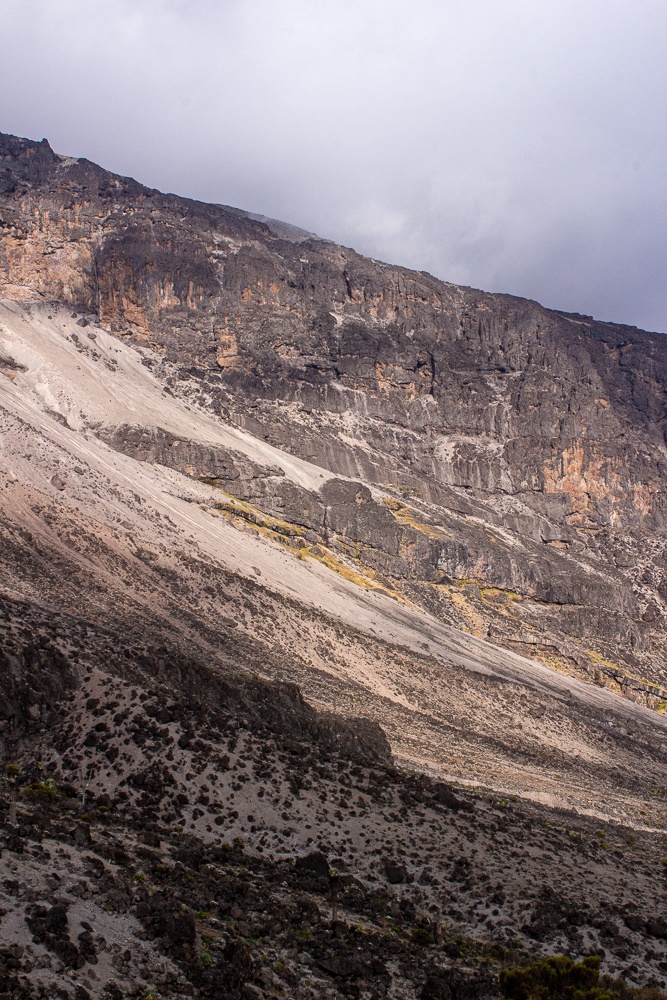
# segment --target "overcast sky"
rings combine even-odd
[[[0,130],[34,138],[47,137],[56,151],[85,157],[155,187],[280,218],[378,258],[418,268],[454,282],[528,296],[554,307],[667,331],[667,2],[659,0],[259,0],[0,0]]]

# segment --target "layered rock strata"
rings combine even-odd
[[[0,294],[5,298],[62,302],[95,318],[122,339],[153,346],[171,366],[166,391],[195,393],[203,406],[273,445],[360,484],[357,508],[343,502],[326,529],[413,600],[466,630],[659,706],[665,679],[665,383],[667,356],[663,336],[544,309],[534,302],[476,291],[365,258],[343,247],[227,207],[207,205],[159,193],[90,163],[56,155],[47,144],[4,136],[0,142]],[[202,450],[184,456],[158,431],[150,442],[140,427],[120,428],[106,440],[205,479],[220,479],[224,489],[274,515],[280,508],[312,530],[321,530],[327,499],[282,496],[275,480],[234,467],[234,457]]]

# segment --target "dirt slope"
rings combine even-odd
[[[172,630],[186,647],[193,642],[212,651],[230,626],[257,644],[254,668],[266,675],[297,681],[314,704],[376,719],[387,731],[397,756],[463,780],[472,780],[609,815],[636,814],[641,807],[659,822],[664,809],[656,778],[665,763],[666,721],[661,715],[454,629],[401,597],[350,561],[299,534],[280,534],[277,519],[243,519],[226,493],[163,466],[131,458],[105,444],[106,429],[131,421],[149,433],[160,426],[177,437],[252,463],[258,479],[279,468],[280,477],[316,492],[341,481],[229,427],[196,404],[162,392],[159,359],[115,339],[94,323],[83,328],[61,308],[4,304],[0,314],[0,344],[18,367],[0,383],[2,414],[3,527],[6,587],[13,593],[107,618],[119,609]]]

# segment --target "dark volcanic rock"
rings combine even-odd
[[[70,939],[67,911],[68,907],[66,903],[57,902],[49,908],[39,905],[35,906],[26,921],[33,935],[33,939],[44,946],[57,955],[64,964],[75,969],[84,963],[77,948]]]
[[[0,670],[3,680],[0,690],[0,733],[8,735],[12,732],[18,733],[22,728],[52,721],[58,714],[60,704],[75,682],[72,666],[63,654],[50,640],[43,636],[36,636],[34,640],[18,649],[4,651],[0,647]]]
[[[152,935],[165,939],[168,950],[180,959],[191,957],[196,938],[196,929],[194,915],[163,893],[153,893],[137,906],[137,916]]]
[[[436,969],[429,973],[421,993],[421,1000],[484,1000],[488,997],[496,996],[498,992],[497,984],[491,974],[481,974],[477,971],[452,968],[450,969]]]

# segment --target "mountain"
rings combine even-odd
[[[533,302],[471,290],[367,258],[284,223],[151,190],[88,162],[54,154],[48,143],[1,135],[0,140],[0,657],[6,682],[0,693],[0,735],[7,764],[5,850],[11,875],[1,890],[0,982],[9,996],[67,996],[275,996],[486,996],[498,991],[497,967],[560,951],[603,954],[604,971],[659,985],[667,968],[667,926],[655,910],[655,885],[663,876],[667,747],[665,645],[665,401],[667,342],[662,335],[547,310]]]
[[[511,296],[489,295],[365,258],[329,242],[226,208],[163,195],[84,161],[58,157],[46,144],[6,138],[2,144],[3,234],[0,278],[3,297],[27,301],[53,301],[90,312],[111,332],[132,345],[151,347],[175,367],[170,381],[197,385],[200,404],[227,422],[346,480],[361,481],[372,492],[362,505],[326,518],[327,505],[310,486],[302,498],[262,470],[218,468],[212,454],[190,450],[185,467],[163,434],[137,442],[120,424],[110,443],[119,449],[231,487],[234,495],[350,549],[355,558],[436,617],[511,649],[654,706],[664,697],[665,676],[665,381],[667,357],[664,337],[575,315],[564,315]]]

